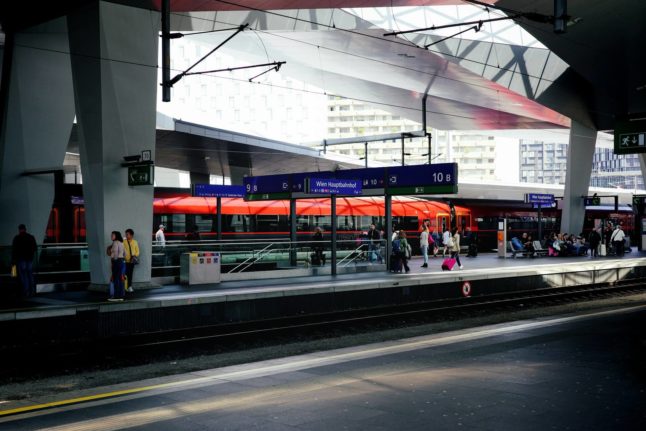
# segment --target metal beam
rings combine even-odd
[[[170,0],[162,0],[161,26],[162,34],[162,102],[171,102],[170,68]]]
[[[407,137],[422,137],[426,136],[426,130],[416,131],[400,133],[396,133],[388,134],[357,137],[346,138],[328,139],[324,140],[323,143],[324,147],[334,145],[339,145],[356,143],[360,143],[373,142],[397,139],[401,138],[402,136]]]

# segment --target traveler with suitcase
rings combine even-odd
[[[451,257],[444,260],[442,264],[442,270],[452,270],[456,264],[457,264],[461,270],[464,266],[461,264],[459,256],[460,246],[460,236],[457,227],[452,228],[452,234],[448,241],[448,247],[451,252]]]

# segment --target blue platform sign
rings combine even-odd
[[[338,179],[357,179],[361,181],[362,189],[385,189],[385,168],[381,167],[379,168],[368,168],[360,169],[340,170],[333,173],[333,176]]]
[[[340,179],[335,179],[309,178],[308,183],[308,193],[315,194],[335,194],[351,196],[352,195],[361,195],[362,191],[362,180]]]
[[[453,193],[457,192],[458,177],[458,167],[457,163],[443,163],[441,164],[423,165],[392,167],[387,167],[387,188],[388,194],[414,194],[445,193]]]
[[[261,176],[245,177],[243,180],[244,189],[247,194],[261,194],[284,193],[289,193],[291,185],[291,175],[287,174],[281,174],[279,175],[271,175]]]
[[[236,198],[245,196],[245,187],[237,185],[223,185],[201,184],[194,184],[193,189],[193,196],[198,197],[219,197]]]
[[[540,204],[546,206],[551,206],[554,202],[554,194],[526,193],[525,196],[525,203]]]

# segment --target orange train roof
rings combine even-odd
[[[160,214],[216,214],[216,198],[190,197],[175,197],[173,198],[155,198],[154,203],[154,212]],[[245,201],[241,198],[222,198],[222,214],[229,215],[237,214],[244,215],[289,215],[289,200]],[[404,216],[425,218],[438,212],[448,212],[448,204],[411,197],[392,197],[393,216]],[[385,216],[384,197],[358,197],[354,198],[337,198],[337,216]],[[325,216],[331,213],[331,204],[328,198],[297,199],[297,215]],[[459,214],[468,212],[467,208],[456,206],[456,210]]]

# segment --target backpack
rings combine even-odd
[[[394,239],[392,243],[392,249],[393,253],[398,253],[401,251],[400,240],[401,239]]]

